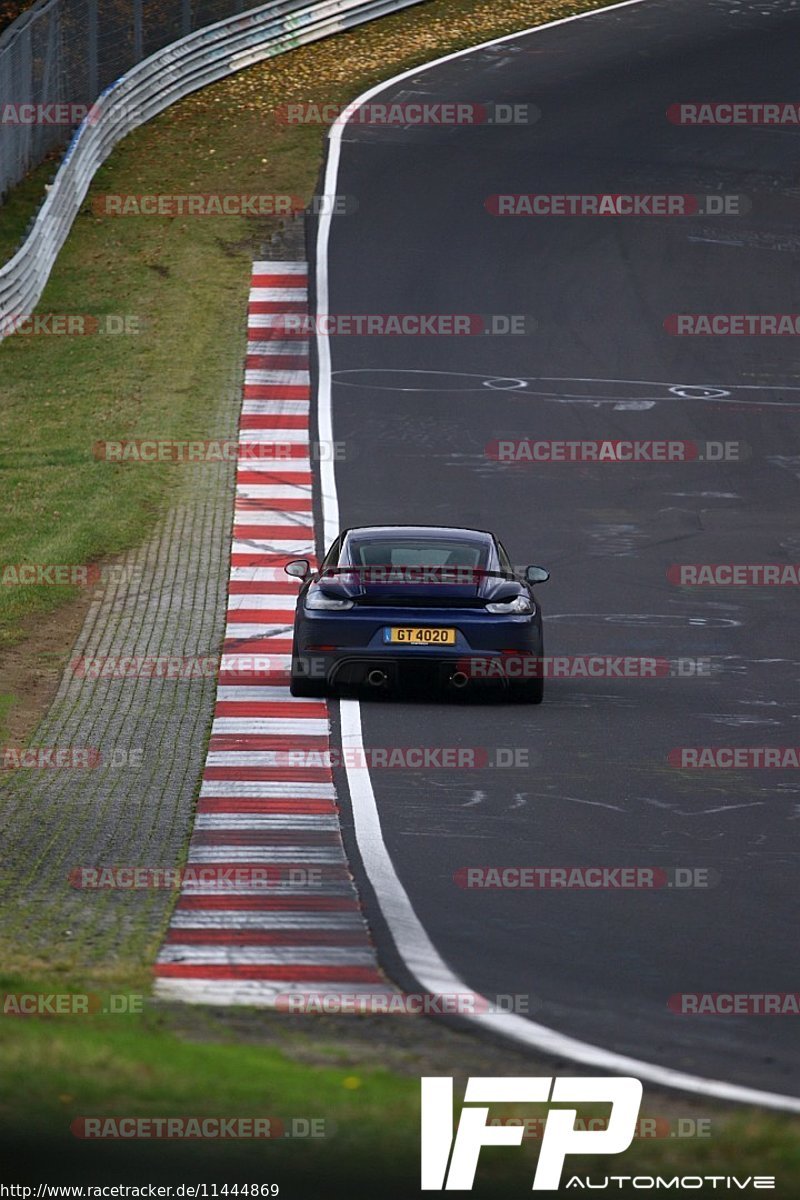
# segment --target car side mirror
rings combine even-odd
[[[289,561],[284,567],[284,571],[288,575],[302,580],[306,578],[310,571],[310,564],[309,560],[303,559]]]
[[[533,565],[525,567],[525,578],[528,583],[535,584],[547,582],[550,578],[550,572],[546,569],[542,567]]]

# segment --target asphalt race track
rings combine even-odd
[[[465,524],[497,531],[516,563],[544,563],[554,576],[540,591],[549,655],[600,654],[710,660],[710,674],[667,678],[551,679],[541,708],[408,697],[362,703],[365,745],[500,748],[527,752],[527,767],[371,771],[388,851],[425,927],[443,958],[469,986],[486,995],[526,994],[532,1017],[555,1030],[662,1066],[792,1095],[800,1094],[796,1017],[682,1016],[667,1007],[670,995],[692,992],[786,993],[796,986],[798,775],[790,770],[678,770],[668,762],[669,751],[682,746],[791,746],[799,741],[797,591],[791,587],[680,588],[666,578],[673,563],[780,563],[800,560],[800,371],[792,337],[676,337],[663,328],[670,313],[800,313],[797,212],[800,129],[788,127],[685,127],[666,119],[669,105],[693,101],[790,101],[796,97],[800,5],[783,0],[648,0],[513,39],[419,73],[381,92],[379,99],[536,104],[542,118],[529,125],[390,128],[351,123],[344,134],[337,191],[357,200],[357,212],[333,218],[328,261],[332,314],[528,314],[538,325],[529,336],[331,337],[334,436],[347,447],[336,474],[342,524],[409,522]],[[650,891],[464,890],[453,879],[462,866],[573,866],[707,868],[716,887]],[[736,194],[748,197],[752,209],[744,216],[498,217],[486,210],[487,197],[506,193]],[[620,439],[745,443],[742,461],[505,464],[492,460],[485,447],[498,437],[577,440]]]

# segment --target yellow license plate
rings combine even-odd
[[[399,643],[417,645],[454,645],[456,641],[456,630],[451,628],[423,627],[393,627],[384,632],[384,642],[395,644]]]

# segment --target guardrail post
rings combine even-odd
[[[192,21],[191,0],[181,0],[181,22],[182,36],[187,36],[192,30]]]

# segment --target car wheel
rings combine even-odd
[[[536,674],[525,672],[522,679],[510,679],[508,683],[507,696],[512,703],[535,704],[541,704],[543,700],[544,688],[544,647],[541,640],[535,652],[535,658],[539,663],[541,668]]]
[[[290,695],[299,698],[322,698],[329,694],[329,687],[326,678],[313,677],[303,670],[298,670],[304,661],[296,654],[296,648],[293,641],[290,674]]]

